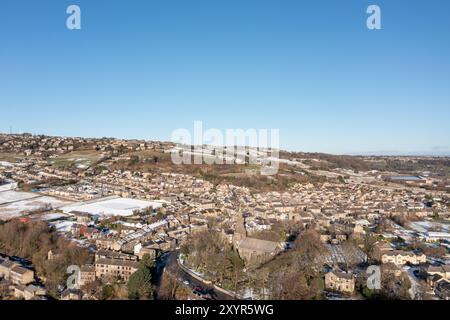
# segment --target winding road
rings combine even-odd
[[[208,284],[195,278],[185,271],[180,267],[177,261],[179,255],[179,251],[173,251],[164,254],[161,258],[158,266],[158,270],[162,268],[162,273],[167,272],[175,276],[177,280],[186,285],[192,290],[196,287],[200,287],[204,288],[209,295],[213,300],[234,300],[234,297],[223,292],[217,290],[210,284]]]

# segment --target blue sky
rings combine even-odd
[[[0,132],[27,132],[54,135],[99,137],[106,136],[169,140],[174,129],[183,128],[193,130],[194,120],[202,120],[205,128],[280,128],[281,147],[289,150],[337,153],[397,153],[450,154],[450,0],[377,1],[343,0],[127,0],[91,0],[87,1],[43,0],[37,1],[1,0],[0,8]],[[382,30],[372,32],[366,28],[366,7],[371,4],[380,5],[382,12]],[[79,5],[82,12],[82,30],[69,31],[66,27],[66,7],[71,4]]]

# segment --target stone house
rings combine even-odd
[[[334,270],[325,274],[325,289],[330,291],[337,292],[349,295],[353,294],[355,290],[355,279],[354,275],[350,273],[346,273],[338,270]]]

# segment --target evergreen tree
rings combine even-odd
[[[140,300],[151,299],[153,290],[152,281],[152,270],[154,267],[154,262],[147,253],[140,262],[138,270],[133,274],[131,276],[128,283],[128,293],[129,299]]]

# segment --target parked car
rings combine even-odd
[[[202,294],[205,294],[206,293],[206,289],[202,288],[204,287],[196,286],[194,289],[194,291],[196,291]]]
[[[194,290],[193,289],[193,294],[199,297],[202,297],[203,296],[202,293],[198,292],[200,291]]]

